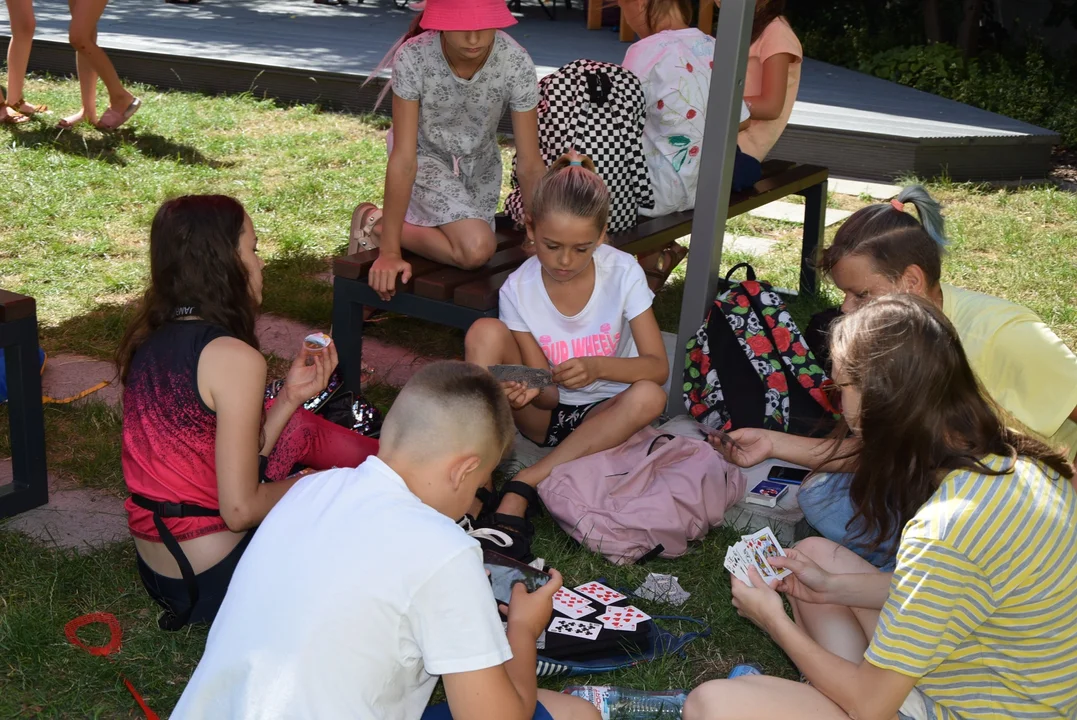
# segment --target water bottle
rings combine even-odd
[[[739,664],[732,669],[727,677],[729,679],[733,679],[739,677],[751,675],[762,675],[762,670],[757,664],[752,663],[750,664]]]
[[[586,700],[592,704],[600,711],[602,720],[679,720],[687,694],[684,690],[646,691],[608,686],[572,686],[565,688],[564,692]]]

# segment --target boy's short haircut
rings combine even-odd
[[[495,450],[499,459],[509,447],[516,435],[511,409],[500,385],[486,370],[474,364],[458,361],[442,361],[428,365],[415,374],[404,386],[387,415],[382,429],[381,442],[388,450],[399,451],[409,446],[428,453],[457,449]]]

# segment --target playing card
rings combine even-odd
[[[517,382],[524,385],[530,389],[542,389],[552,384],[552,373],[547,369],[533,368],[521,365],[496,365],[489,367],[489,372],[498,380],[502,382]]]
[[[576,591],[604,605],[615,603],[625,599],[625,595],[596,581],[592,581],[583,585],[576,587]]]
[[[606,612],[596,619],[601,622],[605,628],[626,631],[634,631],[639,623],[650,619],[650,616],[633,606],[611,606],[606,608]]]
[[[739,554],[739,550],[734,545],[727,549],[724,566],[733,575],[743,582],[750,585],[750,582],[743,568]]]
[[[753,534],[742,537],[751,554],[751,562],[756,565],[764,579],[773,578],[783,578],[790,574],[790,570],[777,570],[770,565],[769,558],[779,556],[785,557],[785,553],[770,527],[767,527]]]
[[[558,612],[571,618],[577,619],[590,614],[595,611],[595,607],[585,597],[565,588],[560,588],[555,594],[553,598],[553,609]]]
[[[561,618],[555,618],[548,628],[548,632],[591,640],[595,639],[601,631],[603,626],[599,623],[577,620]]]

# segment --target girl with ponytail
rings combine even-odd
[[[850,315],[879,297],[902,293],[919,296],[937,307],[954,327],[969,362],[985,392],[1002,413],[1007,423],[1056,449],[1072,462],[1077,454],[1077,357],[1040,318],[1027,308],[996,297],[968,290],[941,281],[942,259],[949,244],[939,203],[922,186],[909,186],[889,202],[868,206],[854,213],[837,232],[832,245],[823,252],[820,266],[844,294],[841,312]],[[764,431],[745,429],[732,433],[744,450],[729,450],[731,459],[745,467],[770,457],[835,472],[818,476],[804,486],[797,497],[808,521],[827,538],[849,546],[880,567],[888,567],[893,561],[899,527],[891,527],[884,537],[861,526],[849,500],[850,474],[858,467],[860,452],[854,441],[848,439],[833,459],[829,441],[775,436]]]
[[[481,319],[470,328],[465,341],[465,359],[483,367],[506,364],[523,365],[551,372],[553,384],[540,390],[513,382],[502,383],[521,433],[539,445],[553,449],[550,454],[506,483],[497,511],[481,518],[479,502],[471,511],[481,529],[475,536],[486,546],[483,529],[496,529],[503,543],[488,545],[489,549],[518,558],[528,557],[533,529],[527,519],[529,506],[537,509],[536,488],[557,465],[619,445],[659,416],[667,400],[662,388],[669,371],[663,341],[652,309],[653,293],[648,289],[645,274],[633,257],[605,244],[610,194],[590,159],[572,152],[556,161],[538,184],[532,204],[526,246],[535,254],[507,278],[500,291],[499,319]]]

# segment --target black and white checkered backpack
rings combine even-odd
[[[591,158],[610,192],[611,206],[607,230],[611,232],[623,231],[636,225],[639,207],[650,208],[655,204],[642,147],[642,135],[646,113],[645,97],[639,80],[632,72],[618,65],[599,61],[580,59],[566,65],[539,81],[538,129],[541,154],[547,166],[572,149]],[[524,214],[514,159],[512,177],[513,189],[506,201],[506,209],[517,223],[523,223]]]

